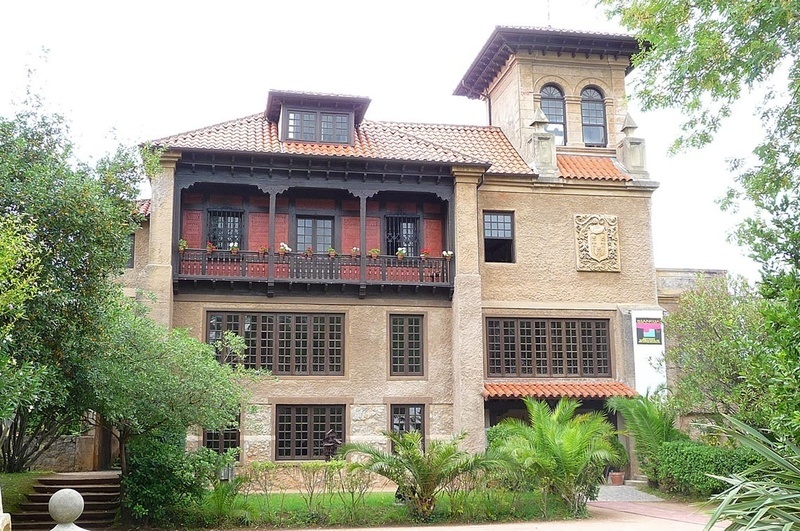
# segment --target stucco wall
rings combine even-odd
[[[290,298],[238,297],[234,301],[224,295],[180,295],[174,299],[173,323],[175,327],[191,328],[191,334],[201,340],[206,337],[207,311],[293,312],[344,313],[344,376],[281,376],[276,378],[264,377],[250,384],[252,406],[243,411],[242,427],[245,460],[274,459],[274,405],[279,404],[346,404],[346,436],[348,441],[383,442],[381,431],[389,428],[389,404],[426,404],[426,428],[428,437],[448,437],[452,430],[452,376],[451,313],[448,301],[427,301],[413,298],[395,300],[371,298],[363,300],[333,296],[317,297],[294,295]],[[389,317],[393,314],[420,314],[424,316],[423,325],[424,377],[398,377],[389,375]]]
[[[508,211],[514,213],[514,243],[515,263],[486,263],[481,260],[481,269],[483,301],[495,304],[504,300],[511,308],[519,303],[550,306],[584,307],[588,304],[657,304],[650,216],[650,199],[647,193],[605,190],[599,185],[596,190],[572,190],[565,187],[548,188],[544,187],[510,189],[485,184],[479,191],[479,211]],[[618,216],[620,272],[586,272],[577,270],[575,223],[574,214],[605,214]]]

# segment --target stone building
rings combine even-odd
[[[270,370],[276,376],[252,383],[252,405],[241,412],[238,430],[192,433],[189,444],[242,449],[241,461],[320,459],[323,434],[332,429],[341,440],[384,443],[383,430],[421,430],[427,439],[465,431],[468,450],[484,448],[484,430],[505,417],[522,415],[521,396],[579,398],[587,409],[599,409],[609,395],[631,395],[648,381],[637,348],[663,344],[651,232],[651,197],[658,185],[647,176],[644,147],[625,108],[625,79],[638,43],[629,36],[497,26],[455,89],[455,95],[485,101],[489,125],[468,126],[370,121],[366,117],[370,100],[364,97],[270,90],[265,109],[253,115],[153,141],[164,150],[161,175],[153,179],[148,221],[136,234],[133,259],[124,283],[155,294],[152,317],[171,327],[188,327],[197,338],[214,343],[226,329],[234,331],[246,340],[245,366]]]

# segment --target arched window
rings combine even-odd
[[[541,108],[549,122],[545,129],[548,133],[555,135],[556,145],[565,145],[566,139],[565,104],[563,92],[557,87],[553,85],[545,85],[541,90]]]
[[[581,109],[582,121],[583,141],[586,146],[603,147],[607,146],[605,108],[602,94],[596,88],[584,88],[581,93]]]

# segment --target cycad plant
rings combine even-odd
[[[598,412],[575,415],[581,403],[569,398],[562,398],[552,410],[545,402],[526,396],[523,400],[528,413],[529,423],[516,419],[506,419],[503,423],[507,428],[507,436],[498,443],[498,449],[525,471],[527,476],[537,478],[544,493],[552,492],[560,496],[566,503],[572,516],[586,516],[586,502],[596,496],[597,491],[604,478],[603,471],[607,465],[617,465],[625,462],[624,449],[612,442],[617,435],[612,425]]]
[[[350,465],[352,470],[367,470],[382,476],[394,482],[409,501],[413,512],[421,519],[428,519],[433,512],[438,496],[446,486],[461,474],[488,468],[499,463],[488,458],[483,454],[472,455],[459,449],[458,444],[466,435],[461,434],[446,440],[429,440],[424,446],[422,436],[417,430],[403,433],[391,432],[386,433],[393,451],[387,452],[367,444],[359,443],[346,443],[338,451],[346,456],[354,453],[363,454]]]
[[[618,396],[609,398],[606,402],[606,406],[611,412],[620,414],[624,420],[626,431],[635,439],[635,452],[642,471],[651,483],[657,483],[658,475],[658,453],[661,443],[672,441],[684,440],[688,437],[675,427],[676,421],[676,416],[658,396],[652,396],[648,394],[631,398]]]
[[[717,478],[732,485],[726,491],[712,497],[711,501],[719,504],[703,530],[710,530],[718,521],[728,521],[727,530],[746,529],[776,531],[800,528],[800,447],[790,441],[782,442],[772,441],[759,431],[734,418],[725,417],[731,426],[716,429],[742,446],[756,452],[762,460],[759,464],[729,478]]]

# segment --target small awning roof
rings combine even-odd
[[[517,399],[527,396],[542,399],[550,399],[566,397],[586,399],[604,399],[614,396],[634,397],[637,393],[624,383],[613,381],[604,382],[545,382],[527,383],[523,382],[513,383],[485,383],[483,393],[484,399]]]

